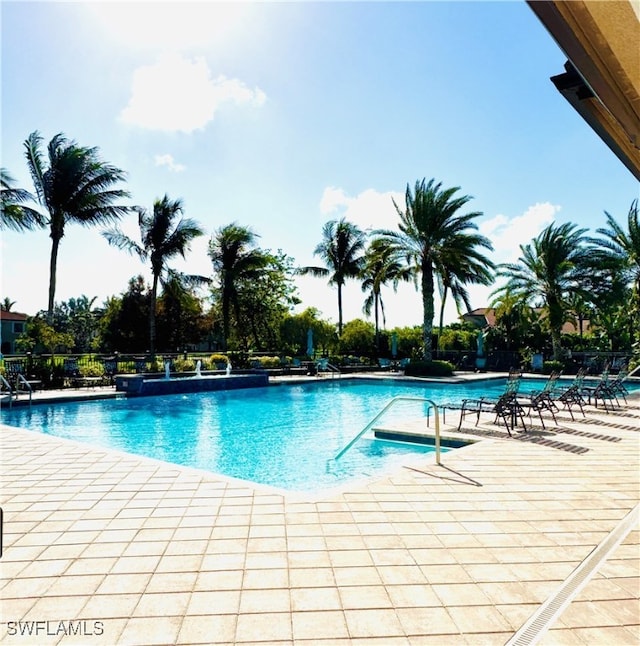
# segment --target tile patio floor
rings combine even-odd
[[[441,467],[428,458],[417,468],[403,468],[391,476],[316,499],[305,500],[168,464],[0,425],[2,500],[4,515],[4,551],[0,563],[0,644],[55,644],[191,644],[436,645],[562,644],[620,646],[640,644],[640,397],[635,396],[621,412],[606,414],[588,408],[586,421],[561,416],[559,425],[508,438],[504,429],[484,421],[475,429],[471,418],[462,428],[484,441],[443,455]],[[542,609],[542,616],[524,636],[519,630]]]

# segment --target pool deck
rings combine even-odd
[[[588,406],[586,418],[559,415],[559,426],[534,424],[530,432],[509,435],[486,416],[476,428],[468,417],[462,431],[482,441],[443,455],[441,466],[426,455],[420,464],[340,491],[301,498],[188,468],[0,425],[2,460],[3,553],[0,562],[0,644],[131,644],[394,645],[566,644],[615,646],[640,644],[640,392],[619,410],[610,414]],[[103,392],[86,388],[65,397],[90,396]],[[459,420],[451,411],[445,431]],[[36,393],[33,400],[52,395]]]

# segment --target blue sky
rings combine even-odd
[[[127,171],[131,202],[148,208],[165,193],[184,202],[185,215],[199,221],[208,234],[194,244],[186,262],[173,263],[177,269],[211,276],[206,246],[213,231],[233,221],[254,229],[263,248],[282,249],[300,265],[317,264],[312,254],[326,221],[344,216],[364,229],[397,226],[392,196],[402,205],[406,185],[430,177],[473,197],[467,210],[481,211],[480,230],[494,242],[494,262],[515,261],[520,249],[552,221],[570,221],[594,231],[605,224],[605,209],[623,224],[639,184],[554,88],[549,77],[562,72],[566,58],[525,2],[321,2],[257,3],[9,2],[2,0],[1,162],[24,188],[32,188],[23,155],[23,141],[37,129],[47,142],[60,131],[83,146],[98,146],[103,159]],[[60,248],[56,301],[87,295],[102,303],[106,297],[125,291],[129,277],[150,272],[138,259],[109,246],[96,229],[68,226]],[[1,295],[17,302],[13,309],[31,314],[46,307],[50,242],[46,231],[21,233],[3,232]],[[390,289],[384,294],[388,326],[421,323],[421,298],[412,286],[403,286],[395,296]],[[316,306],[325,316],[337,322],[336,292],[320,279],[307,277],[297,280],[304,306]],[[362,315],[363,294],[355,281],[344,288],[345,321]],[[490,289],[471,289],[473,308],[486,305]],[[134,238],[139,233],[133,214],[121,227]],[[454,307],[447,311],[447,320],[457,319]]]

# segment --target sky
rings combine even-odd
[[[496,263],[517,261],[521,248],[551,223],[572,222],[591,231],[606,225],[605,210],[623,224],[638,192],[638,182],[557,91],[549,77],[562,73],[566,57],[524,1],[426,2],[36,2],[0,1],[1,40],[0,161],[22,188],[33,189],[23,152],[24,140],[37,129],[47,144],[58,132],[84,146],[98,147],[102,159],[126,171],[130,203],[151,210],[154,201],[165,195],[183,202],[185,216],[197,220],[207,234],[193,243],[185,261],[177,260],[170,266],[186,273],[212,276],[207,244],[217,229],[233,222],[252,228],[262,249],[283,250],[299,266],[320,264],[313,254],[325,222],[343,217],[367,231],[398,226],[393,199],[402,209],[406,187],[431,178],[472,198],[464,210],[483,213],[475,222],[495,247],[488,255]],[[98,229],[68,225],[59,250],[56,303],[84,295],[102,304],[106,298],[123,293],[133,275],[151,276],[147,264],[109,245]],[[50,243],[47,230],[1,234],[0,298],[15,301],[13,310],[33,314],[47,307]],[[383,289],[387,328],[422,323],[421,296],[411,284]],[[327,319],[337,322],[337,292],[323,278],[297,277],[299,311],[313,305]],[[356,281],[349,281],[343,291],[344,321],[361,316],[365,296]],[[471,287],[471,308],[487,306],[493,287]],[[119,227],[130,237],[140,239],[136,215],[124,219]],[[458,313],[450,303],[444,322],[457,321]]]

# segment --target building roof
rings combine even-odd
[[[495,308],[478,308],[463,315],[462,318],[466,321],[474,324],[479,327],[494,327],[496,324]],[[575,334],[579,333],[579,327],[572,322],[568,321],[563,324],[561,331],[564,334]],[[589,319],[583,319],[582,324],[582,332],[585,333],[592,330]],[[544,316],[542,308],[533,308],[540,316]]]
[[[7,321],[24,321],[28,318],[27,314],[12,311],[8,311],[1,307],[0,308],[0,320]]]
[[[638,48],[640,41],[640,5],[632,0],[610,0],[606,2],[596,2],[588,0],[526,0],[530,7],[567,57],[565,72],[551,78],[557,89],[618,157],[636,178],[640,181],[640,56]]]

